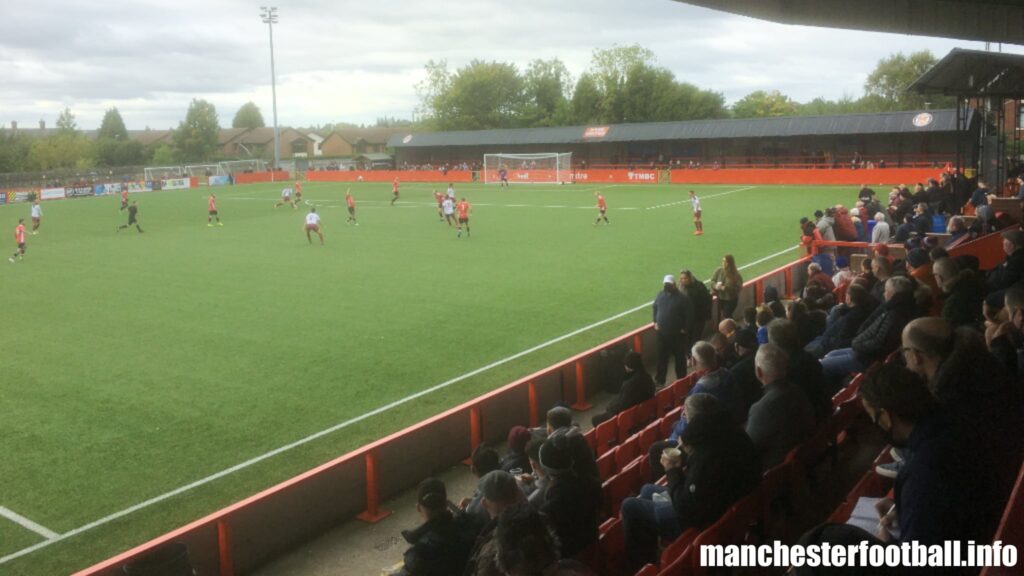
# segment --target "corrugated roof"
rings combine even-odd
[[[809,116],[621,124],[604,126],[574,126],[570,127],[416,133],[400,133],[391,137],[387,146],[397,148],[449,146],[490,146],[544,144],[568,144],[610,142],[632,142],[670,140],[697,140],[741,138],[772,138],[819,135],[883,134],[925,132],[951,132],[956,130],[956,109],[820,116]]]
[[[951,52],[914,82],[907,90],[925,94],[936,94],[966,96],[985,96],[1019,98],[1024,94],[1024,55],[1005,53],[1000,53],[954,48]]]

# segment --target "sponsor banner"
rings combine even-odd
[[[940,168],[899,168],[849,169],[721,169],[717,170],[695,169],[673,170],[671,174],[671,182],[679,184],[715,184],[746,185],[847,185],[856,186],[865,182],[891,184],[910,182],[923,182],[932,177],[939,178]]]
[[[95,195],[99,196],[103,195],[116,194],[120,193],[121,189],[121,183],[107,183],[105,184],[98,184],[94,187]]]
[[[588,170],[577,170],[573,172],[573,181],[583,183],[596,183],[605,184],[612,183],[635,184],[657,184],[659,181],[659,172],[655,170],[598,169],[592,169]]]
[[[7,203],[7,193],[5,192],[0,191],[0,205],[3,205]]]
[[[230,177],[226,175],[218,175],[216,176],[210,176],[208,183],[211,186],[215,186],[230,185]]]
[[[368,171],[308,171],[305,178],[309,181],[332,181],[353,182],[357,181],[376,182],[390,182],[397,177],[401,183],[412,182],[429,182],[448,183],[469,182],[473,181],[473,171],[450,171],[446,174],[439,171],[402,170],[370,170]],[[265,180],[259,180],[244,178],[254,176],[254,174],[235,174],[235,183],[239,184],[258,181],[269,181],[269,178]],[[280,180],[286,180],[288,174],[284,172],[285,178],[276,178]],[[495,170],[493,178],[498,178]]]
[[[603,138],[607,135],[610,129],[608,126],[598,126],[594,127],[587,127],[583,134],[583,139]]]
[[[90,186],[81,186],[77,187],[69,187],[65,189],[65,194],[67,198],[72,198],[92,196],[94,195],[94,189]]]
[[[127,187],[130,193],[153,191],[152,182],[145,181],[134,181],[133,182],[129,182],[122,184]]]
[[[65,188],[61,187],[62,188],[45,188],[41,190],[40,195],[40,200],[46,200],[61,199],[65,198]]]
[[[162,189],[164,190],[187,189],[191,187],[191,180],[188,178],[176,178],[172,179],[164,179]]]
[[[8,203],[29,202],[32,196],[36,196],[36,191],[32,190],[13,190],[6,193]]]

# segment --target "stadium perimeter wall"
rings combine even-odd
[[[937,176],[942,168],[880,168],[855,170],[846,168],[828,169],[691,169],[681,170],[637,169],[603,169],[573,170],[571,179],[577,183],[606,184],[692,184],[817,185],[906,184],[911,185]],[[366,171],[310,171],[306,173],[306,180],[324,182],[390,182],[396,178],[401,182],[445,182],[462,183],[482,181],[483,173],[467,171],[450,171],[446,174],[439,171],[370,170]],[[529,171],[509,170],[509,180],[513,182],[529,180]]]

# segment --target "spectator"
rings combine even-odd
[[[667,448],[678,447],[679,438],[689,419],[693,418],[697,415],[707,412],[723,410],[722,406],[714,396],[706,393],[691,393],[684,400],[681,412],[680,419],[669,438],[666,440],[655,442],[649,448],[649,462],[651,470],[651,482],[655,482],[665,475],[665,470],[661,462],[662,453]]]
[[[445,484],[440,479],[428,478],[420,483],[418,488],[416,508],[423,522],[420,526],[413,530],[402,530],[402,536],[410,545],[404,555],[404,567],[397,574],[403,576],[448,576],[462,573],[465,568],[477,534],[470,524],[459,519],[453,513],[453,506],[448,502]]]
[[[630,569],[635,570],[649,562],[656,562],[658,537],[671,541],[689,527],[701,529],[711,525],[735,502],[753,490],[760,481],[761,473],[758,456],[750,440],[724,410],[697,414],[681,438],[681,446],[686,455],[686,467],[684,472],[682,458],[665,458],[663,462],[668,480],[667,492],[671,502],[671,511],[662,503],[655,503],[652,496],[661,490],[646,485],[639,498],[628,498],[623,501],[621,511],[626,538],[626,554]]]
[[[512,576],[595,576],[595,573],[586,566],[574,560],[559,560],[560,556],[557,538],[537,511],[525,506],[517,505],[509,509],[499,519],[495,533],[496,565],[501,574]]]
[[[688,270],[682,270],[679,277],[680,290],[689,298],[693,309],[691,328],[689,334],[691,338],[698,339],[702,337],[711,318],[712,306],[712,297],[706,285],[700,281]]]
[[[812,299],[818,296],[817,289],[811,291],[812,300],[808,302],[798,301],[790,303],[787,307],[787,318],[796,325],[800,341],[801,349],[808,344],[819,335],[819,333],[811,316],[808,303],[815,304],[816,309],[818,306],[817,301]],[[828,303],[833,301],[829,293]],[[824,331],[824,326],[822,326],[820,331]]]
[[[495,470],[500,470],[500,462],[498,453],[492,448],[482,443],[475,448],[471,456],[470,465],[470,472],[478,479]],[[482,528],[491,519],[482,503],[482,495],[477,489],[472,496],[461,501],[459,507],[468,517],[472,518],[476,526]]]
[[[759,341],[753,330],[743,329],[737,333],[734,346],[737,356],[737,360],[729,370],[743,399],[743,404],[748,414],[750,406],[762,396],[762,387],[756,376],[755,365],[755,354],[759,346]]]
[[[1007,258],[998,266],[989,272],[988,278],[989,286],[992,291],[1004,290],[1024,279],[1024,241],[1024,231],[1016,229],[1002,233],[1002,246]]]
[[[572,456],[574,472],[581,477],[600,478],[594,454],[579,429],[573,424],[570,410],[563,406],[558,406],[548,410],[546,426],[549,437],[557,431],[564,431]]]
[[[949,258],[941,258],[933,262],[933,273],[936,281],[945,297],[940,315],[954,327],[967,326],[978,328],[983,323],[982,306],[985,296],[985,288],[982,281],[969,269],[961,270],[955,261]]]
[[[887,355],[898,347],[902,330],[911,320],[919,315],[913,295],[914,288],[912,280],[904,277],[892,277],[885,284],[884,301],[863,324],[851,343],[851,347],[834,350],[821,359],[821,363],[824,374],[834,391],[841,380],[850,373],[863,371],[874,362],[883,360]]]
[[[473,547],[469,560],[463,573],[464,576],[499,576],[501,573],[497,565],[495,532],[500,516],[511,508],[517,505],[524,505],[523,496],[514,478],[507,472],[500,470],[495,470],[483,476],[480,480],[477,491],[482,495],[482,503],[489,516],[489,521],[480,532]]]
[[[541,447],[539,453],[539,462],[549,482],[540,511],[554,530],[561,545],[561,553],[566,557],[573,558],[597,542],[599,513],[601,508],[601,484],[597,478],[580,476],[573,471],[572,448],[566,434],[567,430],[563,429],[551,434]]]
[[[508,452],[504,458],[500,461],[500,468],[515,475],[526,473],[530,473],[532,470],[526,450],[527,443],[531,440],[532,436],[528,429],[522,426],[515,426],[510,429],[507,438]]]
[[[906,258],[906,269],[909,276],[918,282],[919,285],[927,286],[931,291],[929,304],[925,310],[928,315],[937,315],[941,312],[942,306],[941,292],[932,270],[932,263],[926,251],[921,248],[916,248],[909,251]]]
[[[910,322],[902,333],[903,356],[908,368],[926,379],[930,391],[939,402],[948,418],[959,427],[959,433],[968,440],[973,456],[980,461],[979,468],[986,471],[976,479],[974,492],[989,495],[980,502],[993,505],[986,510],[975,510],[979,517],[987,513],[989,522],[988,535],[994,532],[1006,500],[1012,489],[1024,455],[1024,415],[1019,387],[1012,382],[1004,368],[987,349],[979,333],[971,329],[963,328],[956,330],[942,318],[922,318]]]
[[[946,248],[951,248],[956,246],[967,240],[971,237],[966,222],[962,216],[952,216],[947,224],[947,232],[951,235],[946,244]]]
[[[738,327],[736,321],[731,318],[727,318],[718,323],[717,332],[721,334],[731,341]]]
[[[969,202],[979,219],[985,222],[994,219],[994,214],[989,202],[991,195],[985,182],[978,180],[977,187],[971,195]]]
[[[545,439],[534,437],[527,443],[526,450],[532,471],[528,474],[522,474],[517,478],[517,482],[532,507],[539,510],[544,501],[549,480],[539,463],[539,450]]]
[[[756,315],[757,311],[755,307],[749,306],[744,308],[743,313],[742,328],[748,328],[752,329],[756,331]]]
[[[763,397],[750,407],[746,431],[759,454],[764,468],[770,468],[782,462],[790,450],[810,435],[815,428],[815,418],[813,409],[805,394],[787,379],[787,355],[779,346],[769,343],[760,347],[756,354],[756,375],[763,388]]]
[[[714,332],[707,341],[714,348],[718,363],[722,368],[729,369],[735,360],[735,351],[729,338],[719,332]]]
[[[737,269],[734,258],[732,254],[726,254],[723,258],[721,266],[714,273],[711,280],[714,294],[718,299],[720,317],[731,318],[738,304],[740,292],[742,288],[743,280]]]
[[[805,348],[810,355],[819,359],[829,352],[838,348],[846,348],[851,346],[852,341],[860,327],[873,311],[877,305],[862,285],[855,283],[847,290],[845,302],[834,307],[829,313],[824,333],[810,342]]]
[[[855,242],[859,240],[855,225],[851,217],[848,209],[842,205],[836,205],[833,212],[834,216],[834,231],[837,241]]]
[[[1005,307],[997,314],[991,303],[993,294],[986,298],[985,309],[988,320],[986,334],[990,349],[1006,370],[1010,374],[1019,381],[1024,380],[1024,284],[1015,284],[1004,292]]]
[[[837,270],[831,279],[836,291],[842,291],[842,294],[845,295],[845,287],[853,280],[854,275],[850,267],[848,258],[844,256],[841,256],[836,258],[836,264]]]
[[[821,266],[817,263],[812,262],[808,267],[807,271],[808,275],[808,285],[812,282],[816,282],[830,292],[835,289],[835,285],[829,275],[823,272]]]
[[[800,342],[797,327],[792,321],[785,319],[775,319],[768,326],[769,343],[775,344],[781,348],[788,354],[787,373],[788,379],[804,392],[811,404],[817,421],[822,421],[832,413],[831,392],[826,386],[821,364],[804,350]]]
[[[624,358],[625,372],[625,379],[616,398],[611,401],[603,412],[592,417],[592,423],[594,427],[627,409],[640,404],[654,397],[655,389],[654,382],[644,367],[642,356],[637,352],[629,351]]]
[[[757,329],[756,334],[757,344],[764,344],[768,342],[768,335],[767,326],[775,317],[773,310],[765,305],[757,307],[756,317],[755,320]]]
[[[883,256],[877,256],[870,261],[872,266],[871,270],[875,280],[874,286],[870,290],[870,294],[874,300],[880,303],[884,301],[884,296],[885,284],[892,276],[892,262],[887,258]]]
[[[876,213],[874,218],[875,224],[872,230],[871,241],[872,244],[886,244],[890,242],[891,238],[891,233],[889,225],[886,221],[883,213],[881,212]]]
[[[815,226],[823,241],[836,241],[836,236],[834,230],[833,208],[828,208],[824,213],[820,210],[815,212],[816,224]],[[835,247],[823,247],[820,251],[833,257],[836,251]]]
[[[978,476],[980,469],[972,466],[971,448],[953,425],[936,410],[935,401],[919,377],[903,367],[890,362],[862,384],[859,394],[868,416],[884,433],[891,446],[908,449],[913,455],[899,470],[894,490],[895,502],[884,499],[877,505],[881,518],[881,538],[886,541],[909,542],[915,541],[923,545],[940,545],[949,540],[969,540],[986,541],[992,534],[984,534],[978,521],[972,478]],[[892,527],[899,527],[898,538],[893,536]]]
[[[785,308],[780,299],[778,288],[770,285],[764,288],[763,293],[763,304],[770,307],[774,317],[779,318],[785,317]]]
[[[731,374],[728,370],[720,366],[714,348],[710,343],[701,341],[694,345],[692,349],[692,359],[695,371],[704,372],[691,390],[690,394],[707,393],[717,398],[723,409],[729,412],[736,422],[745,422],[747,417],[742,400],[743,396]]]
[[[658,351],[655,381],[658,386],[663,386],[666,381],[669,357],[674,359],[676,378],[681,378],[685,375],[686,363],[686,349],[688,345],[687,331],[692,315],[692,306],[688,298],[677,289],[673,275],[666,275],[663,279],[663,289],[656,297],[653,304],[653,320],[657,338]]]

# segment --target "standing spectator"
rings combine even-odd
[[[770,468],[782,462],[790,450],[810,435],[814,430],[815,418],[813,409],[805,394],[787,379],[787,354],[779,346],[768,343],[758,349],[755,359],[757,380],[763,385],[763,396],[750,409],[746,432],[760,455],[763,468]]]
[[[449,576],[462,573],[466,566],[476,535],[471,526],[457,518],[453,513],[453,506],[448,502],[445,484],[440,479],[429,478],[420,483],[418,490],[416,508],[424,522],[414,530],[402,530],[402,536],[411,545],[404,555],[404,567],[396,575],[403,576]]]
[[[629,351],[624,358],[625,374],[625,379],[616,398],[611,401],[603,412],[592,417],[592,423],[594,427],[627,409],[640,404],[654,397],[655,391],[655,385],[643,364],[642,356],[637,352]]]
[[[816,227],[823,241],[836,241],[836,237],[834,229],[834,224],[833,209],[830,207],[823,211],[819,210],[815,212],[816,223]],[[819,251],[834,258],[836,251],[836,247],[824,247]]]
[[[849,211],[844,205],[837,205],[834,209],[834,232],[837,240],[841,241],[854,242],[859,240],[857,232]]]
[[[732,254],[727,254],[723,257],[722,264],[714,273],[711,279],[714,293],[718,300],[720,317],[731,318],[738,304],[740,292],[742,288],[743,280],[737,269],[734,258]]]
[[[663,279],[663,289],[656,297],[653,304],[653,320],[657,338],[658,348],[657,364],[655,381],[658,386],[663,386],[666,380],[669,356],[674,359],[676,377],[681,378],[685,375],[687,338],[686,330],[689,326],[693,308],[688,298],[677,289],[673,275],[666,275]]]
[[[877,212],[874,217],[875,225],[872,230],[871,241],[872,244],[887,244],[891,239],[891,233],[889,225],[886,221],[883,212]]]
[[[712,306],[712,297],[706,285],[695,277],[690,270],[683,269],[679,277],[679,288],[689,299],[693,309],[691,328],[688,332],[689,336],[694,339],[699,339],[704,335],[707,325],[711,318]]]

